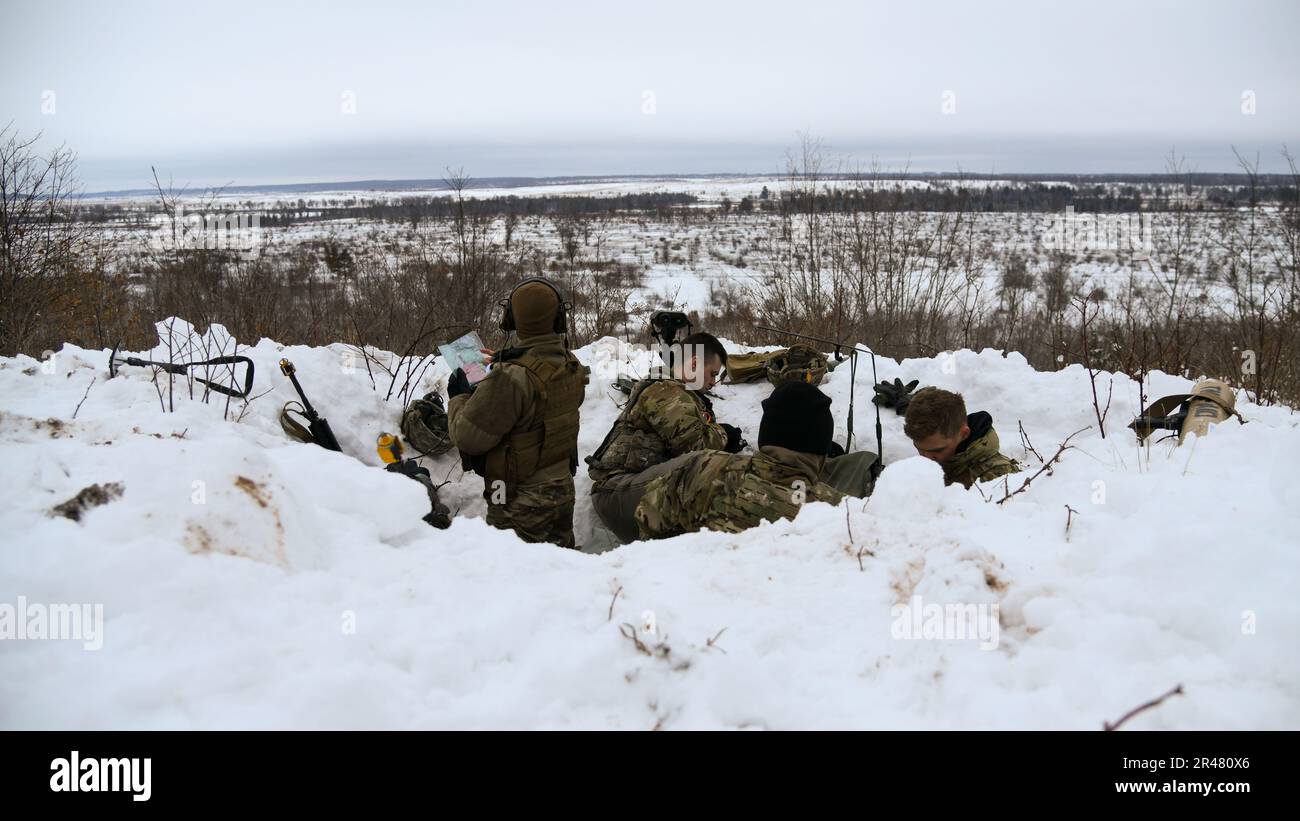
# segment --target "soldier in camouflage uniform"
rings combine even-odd
[[[1021,470],[1015,461],[999,453],[999,440],[989,413],[982,411],[967,415],[963,397],[959,394],[932,387],[919,390],[907,405],[904,430],[921,455],[942,465],[946,485],[958,482],[967,488],[976,482],[988,481]]]
[[[721,343],[710,334],[696,333],[681,341],[682,361],[674,361],[670,370],[659,369],[633,387],[628,401],[599,448],[586,459],[593,483],[592,500],[598,517],[623,544],[639,537],[634,513],[647,483],[668,470],[684,455],[697,450],[723,450],[734,453],[741,449],[742,437],[740,429],[716,422],[706,399],[691,387],[706,391],[714,385],[728,357]]]
[[[763,403],[764,412],[758,437],[759,453],[752,455],[730,454],[714,450],[693,453],[674,461],[674,466],[648,484],[634,513],[641,539],[663,538],[704,529],[738,533],[762,522],[795,517],[804,501],[822,501],[837,505],[845,494],[819,480],[832,439],[833,425],[829,398],[809,383],[793,381],[779,385]]]
[[[448,381],[448,430],[451,439],[471,467],[485,479],[484,497],[488,504],[486,521],[497,528],[512,529],[525,542],[548,542],[571,548],[576,547],[573,526],[579,408],[585,396],[587,370],[568,349],[564,338],[566,306],[558,289],[546,280],[536,276],[518,284],[505,304],[501,328],[517,332],[517,345],[497,352],[491,372],[476,386],[472,386],[459,368]]]

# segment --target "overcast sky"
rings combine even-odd
[[[0,122],[65,143],[78,152],[87,189],[141,186],[151,164],[195,184],[439,177],[446,166],[465,166],[474,176],[689,172],[774,172],[800,132],[821,136],[833,152],[928,170],[1069,171],[1156,170],[1175,143],[1202,171],[1231,169],[1230,144],[1261,153],[1267,167],[1284,141],[1300,153],[1300,2],[967,2],[765,2],[541,2],[165,3],[4,0],[0,64]]]

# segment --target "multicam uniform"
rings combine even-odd
[[[670,469],[667,463],[694,451],[723,449],[727,443],[727,432],[715,422],[704,401],[681,381],[659,371],[634,386],[627,403],[600,447],[586,460],[593,483],[593,505],[600,519],[624,543],[639,537],[633,513],[648,482]]]
[[[695,452],[675,461],[674,467],[648,484],[634,513],[641,539],[662,538],[703,529],[730,532],[739,532],[758,525],[763,520],[794,519],[803,503],[821,501],[837,504],[845,495],[819,479],[825,457],[768,445],[753,455],[731,454],[719,451]]]

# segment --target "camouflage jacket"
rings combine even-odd
[[[634,386],[626,405],[599,448],[586,459],[593,482],[598,485],[615,475],[637,473],[690,451],[723,449],[728,441],[726,431],[716,423],[702,400],[681,381],[656,373]]]
[[[968,489],[976,482],[984,482],[1009,474],[1019,472],[1021,468],[1015,461],[999,452],[1000,445],[998,436],[992,425],[991,414],[981,411],[968,416],[967,423],[972,433],[961,443],[953,456],[942,465],[946,485],[958,482]]]
[[[514,432],[533,426],[542,410],[536,388],[525,369],[520,367],[494,367],[472,392],[454,397],[448,402],[448,431],[451,440],[460,451],[472,458],[488,454]],[[569,356],[561,336],[556,333],[519,340],[518,345],[556,362],[564,362]],[[537,470],[523,484],[531,486],[571,477],[569,462],[557,462]]]
[[[731,454],[714,450],[700,452],[690,457],[679,467],[649,483],[634,515],[642,538],[662,538],[703,529],[735,533],[756,526],[761,522],[795,517],[804,502],[822,501],[837,504],[845,495],[817,479],[825,460],[821,457],[767,445],[754,455]]]

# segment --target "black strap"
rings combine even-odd
[[[213,391],[236,398],[247,398],[251,392],[255,369],[253,361],[245,356],[224,356],[202,361],[186,363],[176,363],[158,362],[130,356],[109,362],[120,362],[134,366],[153,366],[175,375],[185,375],[190,368],[215,365],[232,365],[242,363],[247,365],[243,391],[197,377],[195,379]]]

